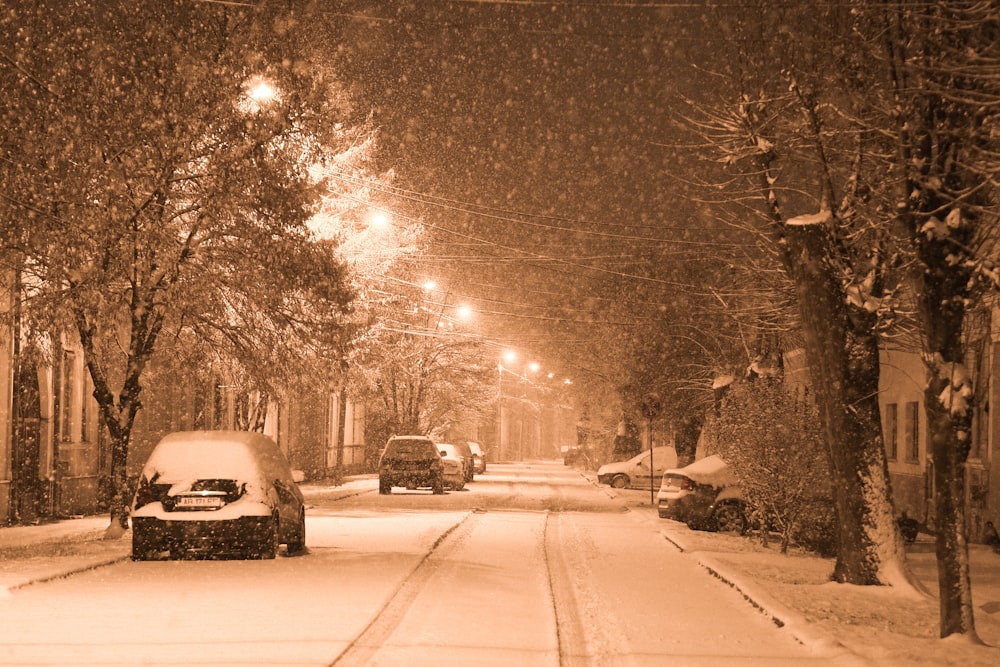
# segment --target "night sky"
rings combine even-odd
[[[455,300],[467,300],[479,311],[484,333],[500,342],[565,350],[565,342],[593,336],[593,323],[615,317],[622,293],[640,294],[651,310],[669,301],[670,284],[650,284],[646,277],[667,275],[675,246],[664,240],[702,238],[697,208],[687,201],[677,170],[675,111],[680,96],[696,93],[700,80],[692,66],[712,44],[702,37],[703,12],[691,4],[575,2],[571,3],[417,1],[356,3],[335,17],[344,27],[338,58],[348,81],[356,87],[358,113],[372,110],[381,134],[381,167],[396,170],[398,190],[385,198],[388,208],[426,223],[432,244],[416,270],[448,284]]]

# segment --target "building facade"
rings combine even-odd
[[[887,348],[881,352],[880,402],[886,451],[894,499],[898,513],[905,512],[932,531],[935,525],[933,464],[929,454],[923,390],[926,372],[919,353],[899,348]],[[1000,519],[1000,415],[991,412],[991,404],[1000,404],[1000,339],[995,326],[990,326],[987,334],[974,339],[969,348],[966,366],[974,375],[976,385],[970,453],[966,465],[965,511],[970,539],[980,541],[986,520],[996,525]]]
[[[12,300],[8,296],[0,305],[6,316],[0,318],[0,509],[0,525],[33,523],[57,518],[105,511],[109,493],[110,454],[106,429],[102,428],[98,407],[80,346],[68,335],[37,337],[31,343],[11,325]],[[263,431],[275,439],[294,467],[303,470],[309,479],[327,476],[340,458],[345,473],[364,469],[364,406],[355,404],[338,392],[323,386],[312,392],[298,392],[289,398],[264,404]],[[147,372],[142,409],[137,416],[130,445],[128,473],[136,476],[152,448],[165,433],[180,430],[237,428],[238,397],[218,378],[197,379],[188,373],[164,372],[153,363]]]

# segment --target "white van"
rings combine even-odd
[[[615,488],[648,488],[652,485],[659,486],[664,471],[675,467],[678,461],[674,447],[654,447],[652,451],[653,467],[652,471],[650,465],[650,450],[646,449],[634,457],[626,461],[611,463],[601,466],[598,471],[598,482],[604,484],[608,484]]]

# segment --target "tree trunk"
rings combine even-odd
[[[682,418],[675,423],[675,443],[677,458],[677,466],[682,467],[691,463],[695,460],[698,442],[704,422],[704,416],[696,413]]]
[[[936,548],[938,572],[940,612],[940,634],[942,638],[954,634],[968,634],[975,636],[968,549],[963,498],[965,486],[965,457],[962,453],[968,446],[957,439],[954,421],[948,411],[942,407],[939,398],[948,381],[929,382],[925,392],[925,408],[927,419],[930,454],[934,465]]]
[[[918,249],[923,268],[920,295],[920,307],[925,338],[925,358],[928,374],[924,403],[927,422],[929,452],[934,466],[934,499],[940,611],[940,637],[964,633],[977,640],[972,602],[964,503],[965,479],[965,463],[969,453],[972,430],[971,379],[965,372],[963,334],[966,301],[968,297],[969,272],[953,261],[955,247],[967,246],[971,232],[967,221],[946,237],[918,234]],[[960,393],[969,388],[967,397]],[[939,202],[931,201],[928,207]]]
[[[128,434],[122,434],[119,429],[114,429],[120,433],[111,436],[110,440],[111,456],[111,467],[110,474],[112,493],[109,503],[110,517],[109,536],[119,535],[129,528],[130,504],[131,500],[129,496],[130,486],[128,482],[127,465],[129,442],[130,438]]]
[[[133,307],[133,324],[122,387],[116,396],[111,389],[108,376],[98,354],[96,345],[97,327],[83,308],[77,307],[75,311],[78,332],[85,359],[94,387],[93,394],[108,429],[111,449],[111,464],[110,477],[112,492],[109,502],[110,524],[106,532],[108,538],[120,537],[129,526],[131,488],[128,482],[127,464],[132,430],[141,405],[139,399],[142,389],[140,378],[152,351],[160,326],[158,317],[151,325],[148,315],[148,311],[138,307]],[[135,316],[137,312],[147,313],[145,317]]]
[[[796,284],[800,322],[804,338],[812,386],[819,411],[829,457],[835,506],[839,525],[838,552],[833,575],[834,581],[862,585],[890,584],[901,567],[903,550],[892,512],[887,463],[883,446],[878,399],[878,346],[870,322],[851,321],[843,288],[831,261],[833,247],[824,224],[786,225],[784,261],[788,272]]]

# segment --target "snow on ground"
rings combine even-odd
[[[995,666],[1000,663],[1000,555],[981,545],[971,545],[970,551],[977,632],[984,646],[964,638],[939,639],[938,634],[937,574],[932,538],[925,535],[908,549],[907,564],[929,593],[925,596],[914,596],[913,592],[883,587],[864,587],[831,583],[834,560],[799,552],[780,554],[776,540],[765,548],[757,540],[688,530],[680,523],[664,521],[663,536],[741,589],[777,619],[793,625],[805,624],[804,634],[808,636],[810,627],[817,630],[817,642],[826,634],[878,665],[920,666],[927,665]]]
[[[768,549],[750,539],[690,530],[681,523],[657,519],[655,508],[631,501],[632,510],[669,541],[739,590],[766,614],[792,627],[801,641],[821,643],[835,639],[859,655],[869,658],[873,664],[911,666],[936,665],[993,666],[1000,664],[1000,572],[1000,555],[981,545],[970,546],[977,633],[987,645],[977,645],[963,638],[939,639],[936,567],[931,538],[924,535],[908,549],[908,566],[930,593],[915,598],[912,593],[881,587],[860,587],[830,583],[833,561],[798,552],[780,555],[775,542]],[[109,542],[101,539],[108,517],[89,517],[36,526],[0,528],[0,598],[11,588],[27,582],[129,557],[129,535]],[[372,480],[357,480],[338,488],[336,493],[361,493],[372,484]],[[343,540],[318,529],[310,534],[310,541]],[[624,492],[640,499],[640,492]]]

